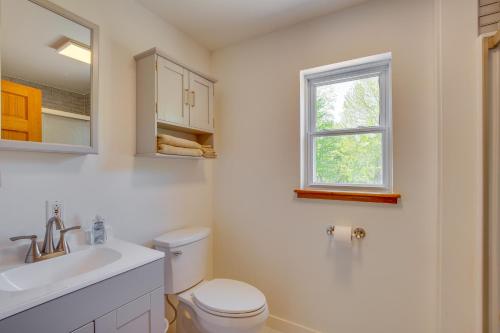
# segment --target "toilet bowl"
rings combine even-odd
[[[165,253],[165,294],[170,295],[174,294],[178,296],[179,303],[178,312],[177,333],[258,333],[263,327],[269,315],[269,311],[264,294],[256,288],[244,282],[226,279],[205,280],[207,270],[208,254],[208,237],[211,229],[205,228],[187,228],[170,232],[154,239],[155,248]]]
[[[217,279],[209,281],[203,282],[191,289],[178,295],[179,302],[178,329],[178,333],[257,333],[263,328],[269,315],[267,304],[264,295],[257,289],[245,283],[239,281],[223,279]]]

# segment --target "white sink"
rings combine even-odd
[[[91,248],[55,258],[31,264],[27,264],[1,272],[0,275],[0,291],[14,292],[17,291],[24,291],[49,285],[56,283],[60,283],[67,279],[91,272],[113,263],[120,259],[122,255],[114,249],[103,247]]]
[[[0,248],[0,320],[33,307],[110,278],[154,261],[163,259],[165,253],[117,239],[111,238],[103,245],[85,245],[85,237],[75,237],[70,245],[74,251],[70,254],[35,263],[25,264],[24,259],[27,249],[27,244]]]

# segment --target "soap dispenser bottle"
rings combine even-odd
[[[91,233],[90,237],[92,245],[93,244],[103,244],[106,242],[107,238],[106,230],[105,225],[104,219],[101,216],[97,215],[93,221],[91,228]]]

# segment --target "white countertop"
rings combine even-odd
[[[0,290],[0,320],[4,319],[15,314],[62,296],[112,277],[128,271],[163,258],[165,253],[131,243],[115,239],[111,239],[106,244],[93,246],[87,245],[74,246],[73,253],[63,256],[69,258],[73,255],[77,256],[84,251],[100,249],[104,248],[113,250],[117,252],[121,255],[118,259],[106,265],[69,278],[63,278],[55,283],[51,283],[30,289],[18,291],[12,291]],[[8,270],[26,265],[36,265],[40,263],[28,264],[23,264],[26,246],[14,247],[0,249],[0,275],[8,271]],[[42,262],[47,263],[53,260],[55,261],[63,257],[53,258]],[[37,279],[37,276],[33,276],[32,279]]]

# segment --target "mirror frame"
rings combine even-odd
[[[6,140],[0,139],[0,150],[19,151],[46,152],[68,153],[77,154],[98,154],[98,112],[99,100],[98,96],[99,90],[99,26],[47,0],[27,0],[67,19],[83,26],[89,29],[91,33],[92,64],[91,67],[91,88],[90,135],[91,142],[90,146],[50,143]],[[1,63],[1,39],[0,41],[0,65]],[[2,29],[1,19],[0,21],[0,29]],[[0,68],[0,76],[1,74],[1,66]]]

